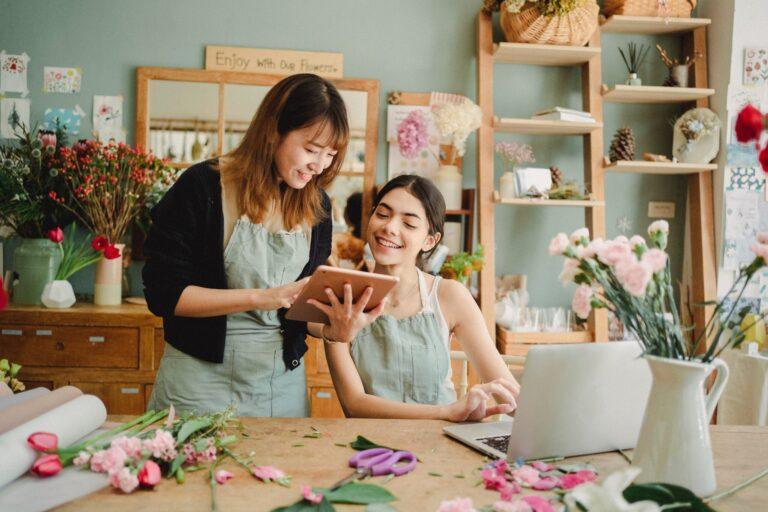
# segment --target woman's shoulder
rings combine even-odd
[[[451,279],[441,278],[439,282],[439,286],[437,291],[440,304],[444,311],[460,311],[464,310],[468,307],[476,306],[474,299],[466,286],[455,280]],[[432,277],[435,281],[438,278]]]

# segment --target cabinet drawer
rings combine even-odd
[[[144,384],[130,383],[108,383],[86,382],[77,382],[71,381],[70,385],[77,387],[85,394],[95,395],[103,401],[106,407],[108,414],[128,414],[135,415],[142,414],[145,410],[145,393]]]
[[[335,391],[334,387],[312,387],[310,390],[310,403],[311,417],[316,418],[344,418],[345,416]]]
[[[138,328],[120,327],[0,325],[0,352],[5,357],[24,366],[35,367],[81,367],[104,368],[138,368],[139,358],[139,332]]]

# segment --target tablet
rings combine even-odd
[[[327,316],[312,304],[307,303],[308,299],[313,298],[324,304],[330,304],[328,297],[325,292],[325,288],[331,288],[339,300],[343,301],[345,283],[351,284],[353,299],[355,303],[369,286],[373,288],[373,293],[366,307],[366,311],[373,309],[379,304],[400,279],[398,277],[321,265],[316,270],[286,315],[286,319],[328,324],[329,320]]]

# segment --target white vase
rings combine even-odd
[[[110,306],[119,305],[122,303],[122,288],[123,254],[124,244],[115,244],[121,255],[113,259],[107,259],[103,256],[96,264],[94,279],[94,305]]]
[[[435,175],[434,180],[435,184],[442,194],[446,205],[446,210],[457,210],[461,209],[462,197],[462,177],[456,165],[441,165]]]
[[[75,295],[71,284],[66,280],[54,280],[46,284],[41,295],[41,301],[47,308],[70,308],[76,301]]]
[[[503,199],[513,199],[517,197],[516,184],[516,179],[514,171],[507,171],[500,177],[500,197]]]
[[[716,484],[709,430],[709,422],[728,378],[728,366],[719,358],[708,364],[650,356],[645,356],[654,377],[632,464],[643,469],[635,482],[640,483],[662,482],[684,486],[702,498],[715,492]],[[705,382],[710,373],[717,368],[717,376],[709,395],[705,397]]]

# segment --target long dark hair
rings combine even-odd
[[[301,223],[314,224],[323,217],[323,212],[319,190],[327,188],[340,171],[349,138],[349,131],[346,108],[341,95],[333,84],[317,75],[307,73],[292,75],[280,81],[271,88],[260,105],[239,146],[229,153],[221,166],[222,180],[236,184],[238,211],[246,213],[252,222],[261,222],[273,202],[280,205],[285,226],[290,229]],[[289,132],[309,126],[319,121],[318,134],[322,133],[326,126],[330,127],[330,140],[320,142],[334,148],[337,152],[330,166],[299,191],[280,184],[275,163],[275,154],[281,141]]]
[[[410,174],[402,174],[392,179],[381,188],[376,195],[373,202],[373,211],[377,207],[385,195],[395,189],[402,188],[418,199],[424,208],[429,228],[429,235],[440,234],[441,240],[444,234],[444,221],[446,208],[444,199],[441,193],[431,181],[421,176]],[[437,243],[432,249],[420,252],[417,264],[421,268],[422,262],[430,257],[436,248]]]

